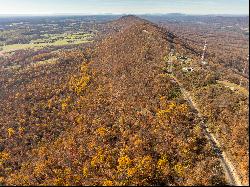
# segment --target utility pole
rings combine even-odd
[[[203,52],[201,60],[201,62],[204,66],[205,65],[208,63],[204,61],[205,57],[205,55],[207,47],[207,42],[205,39],[204,49],[203,47]]]
[[[247,65],[249,61],[249,54],[247,58],[247,59],[244,64],[244,67],[242,73],[245,74],[246,73]],[[240,86],[242,86],[242,84],[243,78],[241,78],[240,82]]]

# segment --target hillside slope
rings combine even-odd
[[[0,183],[10,185],[212,185],[225,184],[225,176],[218,157],[206,137],[200,126],[201,120],[184,99],[177,83],[162,71],[166,64],[164,60],[173,46],[178,53],[193,56],[197,55],[192,48],[184,44],[173,34],[159,28],[153,24],[136,18],[135,23],[118,31],[99,42],[91,48],[74,51],[57,52],[56,56],[58,62],[43,69],[38,66],[35,72],[24,68],[16,72],[7,75],[3,73],[1,78],[4,82],[5,88],[2,106],[5,110],[1,114],[2,118],[1,125],[1,161],[0,170],[2,174]],[[29,75],[30,79],[16,87],[20,74],[24,77]],[[122,26],[129,18],[129,22],[134,22],[133,17],[126,17],[120,20]],[[20,107],[14,116],[8,118],[8,114],[19,105]],[[3,107],[9,103],[9,107]]]

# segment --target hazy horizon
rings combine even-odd
[[[111,15],[115,16],[132,15],[136,16],[145,15],[159,16],[164,15],[168,15],[177,14],[185,16],[249,16],[249,14],[186,14],[177,12],[175,13],[147,13],[137,14],[123,13],[119,14],[109,13],[91,14],[73,13],[61,13],[43,14],[31,14],[33,13],[27,14],[1,14],[0,12],[0,17],[10,16],[17,17],[24,17],[33,16],[38,17],[55,16],[106,16],[104,15],[110,16],[108,15],[113,16]]]
[[[24,0],[20,1],[16,0],[10,0],[8,1],[0,0],[1,7],[0,8],[0,15],[36,15],[40,16],[47,15],[98,15],[111,14],[115,15],[130,14],[136,15],[149,14],[164,14],[177,13],[191,15],[249,15],[249,0],[212,0],[208,1],[198,0],[160,0],[156,1],[150,0],[73,0],[69,1],[63,0]]]

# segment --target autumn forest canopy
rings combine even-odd
[[[248,61],[249,39],[249,16],[191,16],[170,14],[164,15],[120,16],[116,15],[0,18],[0,185],[85,186],[89,185],[112,186],[140,185],[147,186],[163,185],[186,186],[203,185],[207,186],[224,185],[249,185],[249,148],[249,128],[248,124],[249,110],[249,65]]]

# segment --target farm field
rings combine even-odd
[[[82,44],[94,41],[92,40],[94,35],[92,34],[79,33],[75,33],[73,34],[46,34],[41,36],[42,38],[43,39],[32,40],[27,44],[13,44],[7,45],[0,47],[0,50],[2,47],[2,53],[11,52],[18,50],[33,49],[39,49],[43,48],[47,46],[60,46],[78,44]]]

